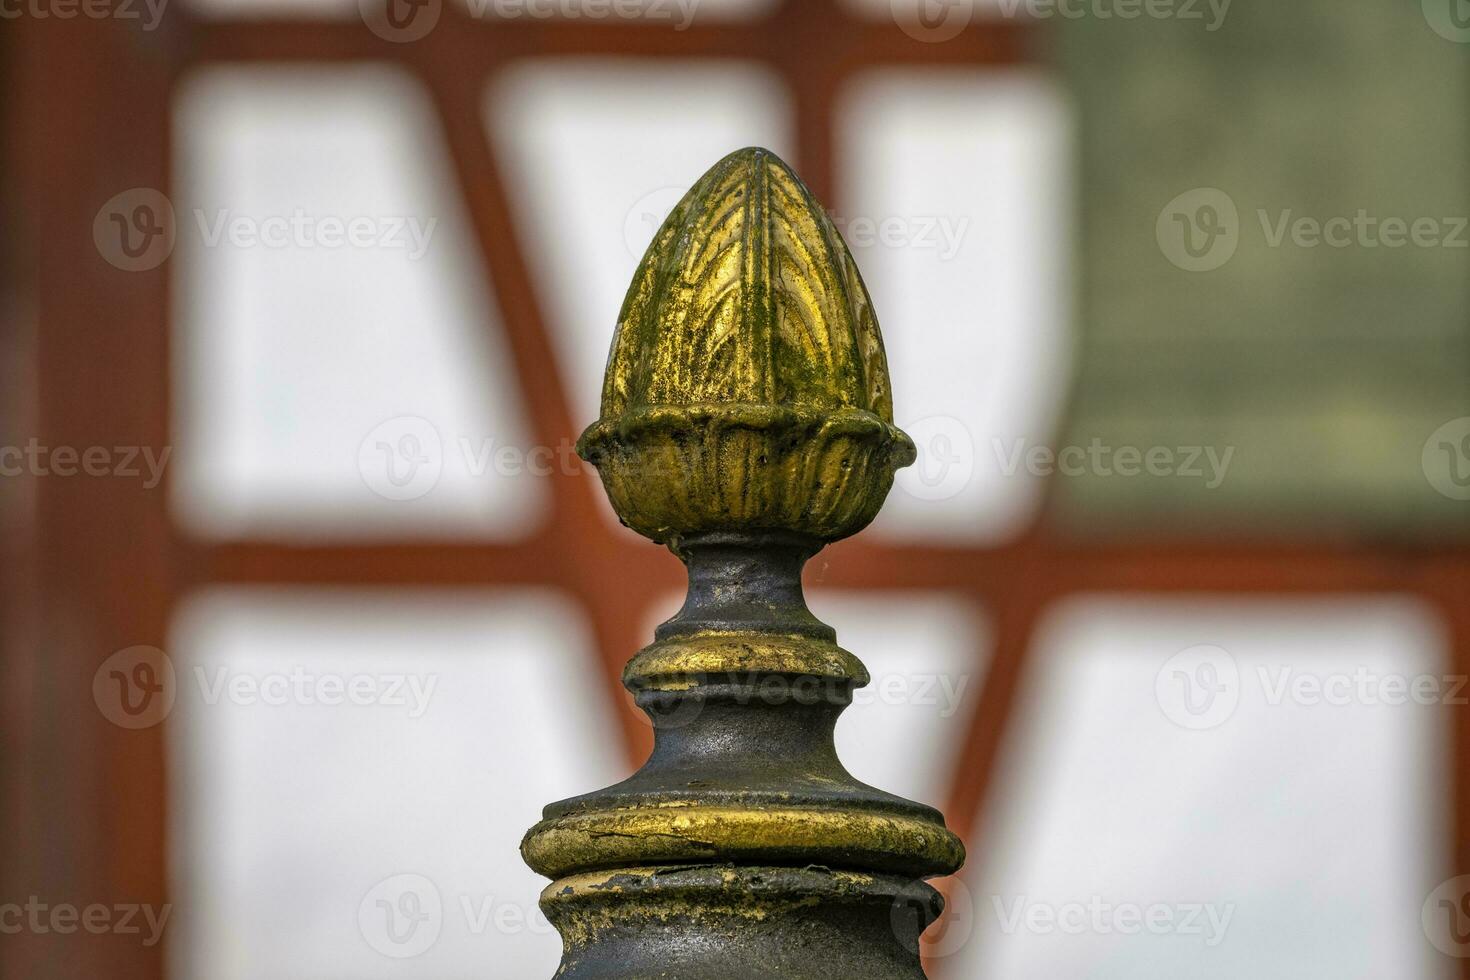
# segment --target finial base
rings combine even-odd
[[[924,980],[918,944],[920,934],[942,912],[943,900],[930,886],[900,877],[807,867],[706,866],[639,868],[579,876],[554,883],[543,892],[542,907],[564,937],[564,956],[556,980],[771,980]]]

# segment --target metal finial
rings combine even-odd
[[[845,244],[801,180],[771,152],[753,147],[728,155],[699,180],[664,223],[634,276],[612,344],[599,418],[579,441],[625,524],[674,550],[689,568],[686,605],[628,665],[623,680],[655,724],[654,754],[637,774],[614,787],[549,806],[521,846],[528,864],[555,880],[542,895],[543,907],[564,938],[563,980],[676,977],[682,980],[922,978],[916,940],[942,908],[940,898],[921,879],[958,870],[964,851],[937,811],[860,784],[839,763],[832,739],[837,718],[869,676],[803,603],[801,566],[826,543],[854,533],[873,520],[898,469],[914,460],[914,444],[893,425],[887,366],[870,300]]]
[[[697,182],[665,221],[642,261],[624,302],[607,367],[600,419],[583,434],[578,450],[598,467],[612,502],[626,524],[658,542],[710,530],[782,529],[828,542],[857,532],[874,518],[891,485],[894,470],[914,460],[913,442],[893,425],[887,365],[870,299],[844,242],[820,206],[788,166],[768,150],[749,148],[726,156]]]

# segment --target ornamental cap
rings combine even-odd
[[[676,543],[679,538],[710,531],[778,530],[829,542],[854,533],[872,521],[892,485],[893,471],[914,461],[914,443],[893,425],[889,373],[872,303],[847,246],[812,194],[787,165],[767,149],[745,148],[723,158],[692,187],[661,226],[638,268],[622,307],[607,366],[599,420],[582,433],[578,452],[597,467],[622,522],[655,541]]]

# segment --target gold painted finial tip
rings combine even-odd
[[[601,418],[583,434],[578,450],[597,466],[622,521],[657,541],[706,530],[781,529],[831,541],[858,531],[873,518],[892,484],[893,470],[914,461],[914,445],[893,423],[887,364],[871,300],[847,246],[818,202],[787,164],[766,148],[751,146],[724,156],[695,183],[659,229],[638,267],[621,311],[604,382]]]
[[[787,164],[766,148],[746,147],[723,157],[694,184],[660,227],[636,272],[621,312],[604,385],[602,412],[604,419],[643,405],[746,402],[860,408],[892,421],[887,367],[870,298],[845,243],[816,199]]]

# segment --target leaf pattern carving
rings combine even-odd
[[[871,302],[846,244],[810,192],[785,163],[767,150],[747,147],[722,159],[692,187],[656,234],[632,282],[619,318],[604,388],[603,416],[607,419],[639,406],[741,403],[860,408],[892,421],[886,362]]]

